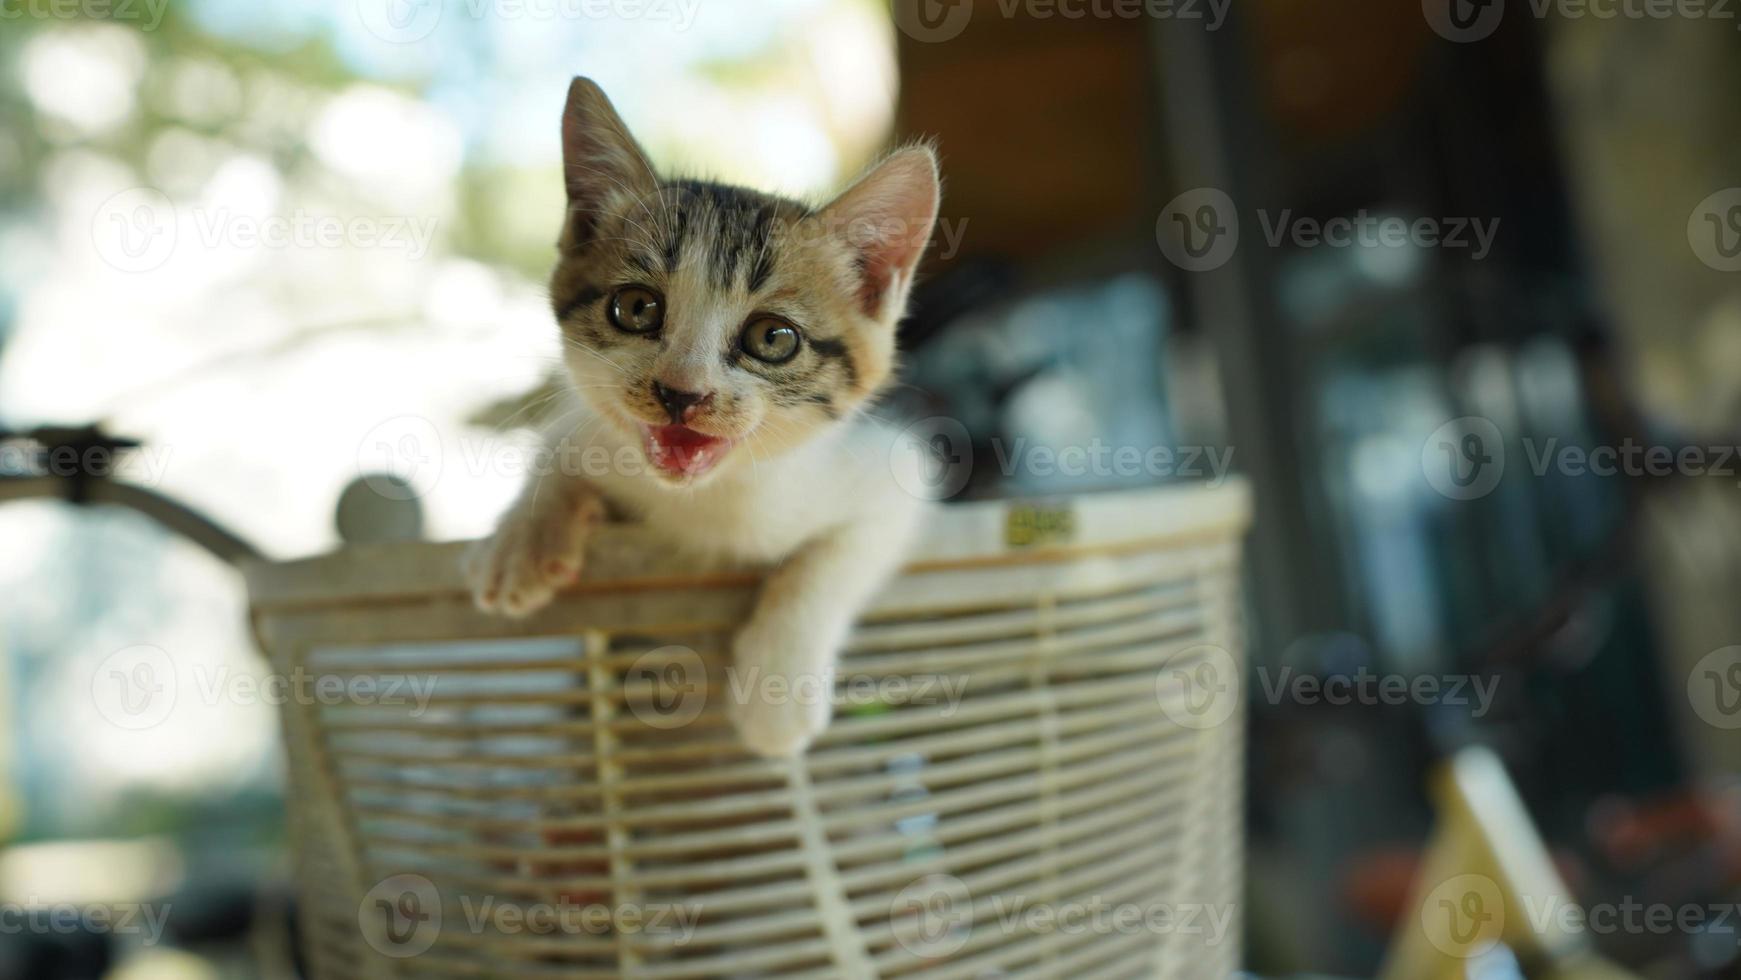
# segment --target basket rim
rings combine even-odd
[[[1241,477],[1229,477],[1217,485],[1181,484],[1070,495],[1022,497],[937,506],[917,540],[906,571],[1070,560],[1092,554],[1139,549],[1188,540],[1224,540],[1239,536],[1250,523],[1252,506],[1249,487]],[[465,589],[461,561],[470,541],[429,542],[417,541],[342,546],[321,555],[283,561],[245,560],[241,567],[255,612],[350,602],[371,598],[449,595]],[[624,592],[673,587],[735,586],[754,583],[764,569],[753,564],[712,561],[678,553],[651,528],[615,523],[598,528],[589,539],[583,578],[566,592]],[[1023,513],[1068,513],[1072,529],[1067,538],[1026,546],[1012,545],[1007,538],[1011,517]]]

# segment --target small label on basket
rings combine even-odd
[[[1012,504],[1006,512],[1005,533],[1006,546],[1013,548],[1027,548],[1068,542],[1074,538],[1076,531],[1074,507],[1064,502],[1023,502]]]

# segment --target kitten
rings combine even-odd
[[[597,84],[577,77],[569,91],[561,127],[568,206],[550,289],[575,409],[546,437],[556,466],[533,478],[468,564],[475,600],[482,609],[519,617],[534,612],[579,573],[588,530],[608,514],[647,524],[683,549],[775,564],[749,619],[733,640],[735,685],[727,685],[729,712],[748,747],[771,758],[801,753],[830,721],[835,659],[860,608],[898,565],[925,505],[902,488],[902,466],[917,474],[918,453],[890,451],[898,436],[859,414],[891,376],[896,326],[938,211],[940,188],[935,156],[923,145],[894,152],[831,203],[816,210],[792,200],[708,182],[661,180]],[[604,457],[624,465],[577,467],[562,462]]]

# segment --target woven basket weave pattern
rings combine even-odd
[[[838,672],[836,722],[806,756],[792,763],[756,759],[738,747],[723,707],[734,692],[723,654],[755,595],[755,570],[687,568],[633,529],[610,529],[590,548],[587,580],[537,617],[516,623],[473,613],[457,580],[455,545],[387,546],[250,571],[257,628],[277,669],[339,679],[378,697],[286,706],[291,831],[303,904],[304,943],[317,980],[387,977],[1069,977],[1227,977],[1238,967],[1242,715],[1195,725],[1189,675],[1219,655],[1239,660],[1237,558],[1246,498],[1234,487],[1118,494],[1074,503],[1071,541],[1019,551],[1003,545],[1006,504],[945,509],[913,565],[886,589],[858,626]],[[1068,920],[1064,912],[1123,908],[1145,917]]]

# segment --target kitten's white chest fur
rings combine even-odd
[[[892,451],[902,438],[893,430],[869,419],[859,419],[773,458],[757,458],[750,446],[733,469],[697,488],[673,488],[627,469],[594,480],[617,511],[660,532],[676,548],[701,555],[767,563],[781,560],[823,531],[854,522],[887,522],[890,537],[899,539],[917,503],[904,488],[919,485],[909,478],[917,457],[911,452]]]
[[[837,657],[859,611],[901,561],[925,512],[926,502],[906,489],[918,487],[919,455],[899,432],[861,420],[768,460],[740,459],[734,468],[693,489],[667,486],[631,465],[584,477],[553,472],[531,482],[493,537],[474,552],[471,574],[480,605],[517,616],[538,610],[578,575],[587,529],[610,512],[656,530],[677,552],[693,554],[702,562],[724,557],[772,565],[751,617],[733,639],[732,682],[719,690],[746,744],[765,756],[783,756],[801,751],[828,725]],[[634,458],[634,450],[594,426],[568,426],[553,434],[553,445],[609,449],[613,458]],[[596,434],[585,446],[572,446],[579,432]]]

